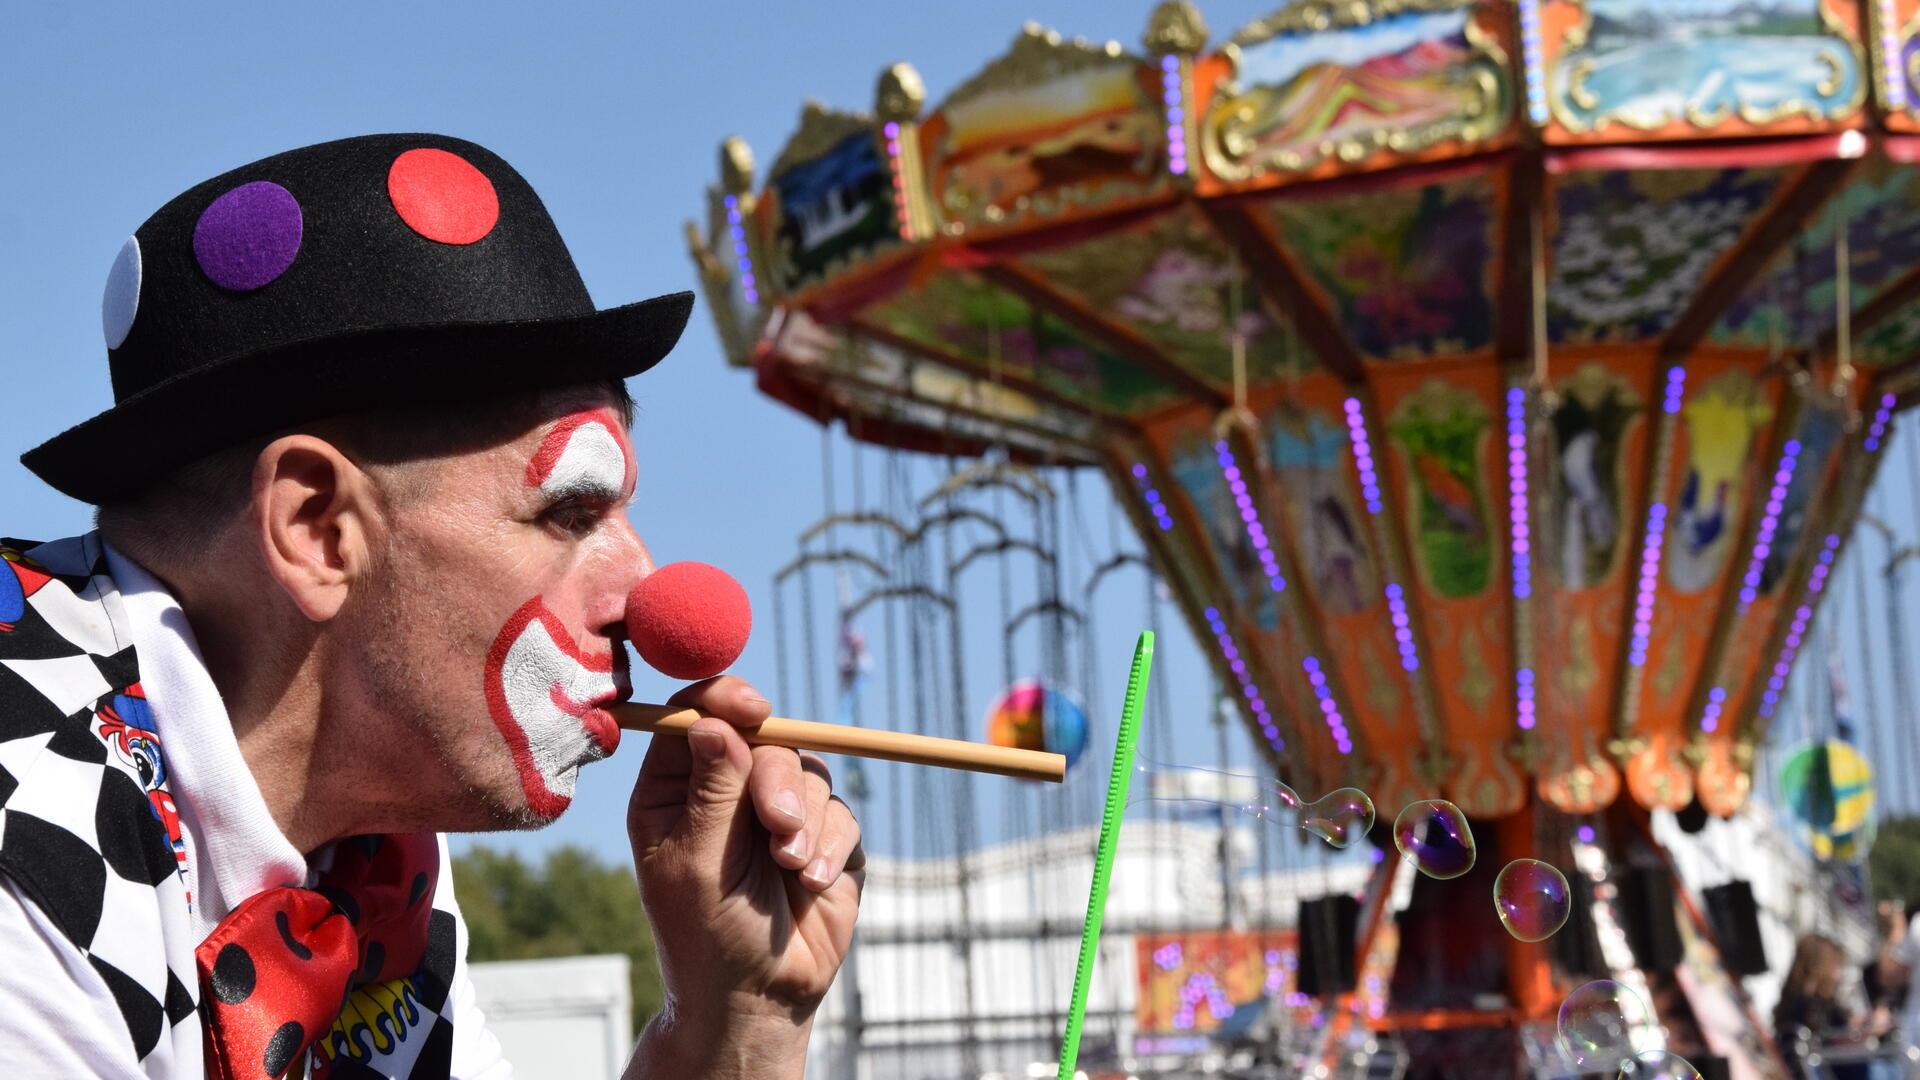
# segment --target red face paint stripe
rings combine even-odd
[[[483,680],[490,716],[510,749],[530,811],[544,818],[556,818],[570,805],[571,799],[553,794],[547,789],[533,760],[526,733],[513,716],[506,697],[502,673],[507,655],[522,632],[533,619],[547,613],[539,596],[524,603],[505,624],[489,650]]]

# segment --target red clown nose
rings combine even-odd
[[[730,667],[745,648],[751,629],[751,609],[745,589],[727,573],[713,566],[697,562],[679,562],[660,567],[634,587],[628,598],[625,620],[630,641],[645,662],[670,678],[692,681],[713,677]]]

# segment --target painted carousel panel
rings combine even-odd
[[[990,378],[996,368],[1103,411],[1127,416],[1174,402],[1176,393],[1147,373],[1084,341],[1059,319],[1028,304],[1025,300],[959,272],[943,272],[863,313],[862,319],[912,341],[959,357]]]
[[[1691,138],[1837,129],[1863,117],[1868,78],[1858,4],[1849,0],[1627,0],[1554,0],[1541,5],[1545,36],[1546,83],[1552,118],[1546,134],[1550,142],[1588,141],[1592,139]]]
[[[1549,335],[1555,344],[1650,340],[1662,335],[1693,298],[1701,282],[1768,203],[1787,173],[1782,168],[1730,168],[1710,170],[1585,171],[1555,178],[1552,189],[1553,225],[1548,296]]]
[[[1920,263],[1920,170],[1884,162],[1864,170],[1729,307],[1711,333],[1714,343],[1804,349],[1835,326],[1837,308],[1836,233],[1845,221],[1848,249],[1850,308],[1857,313],[1877,292]]]
[[[1007,226],[1024,220],[1080,213],[1170,190],[1165,129],[1156,98],[1149,94],[1153,73],[1143,62],[1115,46],[1065,40],[1053,32],[1029,26],[1007,52],[958,89],[922,124],[921,136],[933,201],[948,231],[955,234]]]
[[[803,114],[801,126],[772,169],[763,213],[770,239],[766,256],[773,285],[785,294],[849,270],[902,243],[896,224],[891,168],[870,120],[858,115],[835,112],[810,104]]]
[[[1245,336],[1248,380],[1253,383],[1314,364],[1305,350],[1291,344],[1283,330],[1261,310],[1256,289],[1224,244],[1189,207],[1101,236],[1024,260],[1056,287],[1069,291],[1103,314],[1131,326],[1169,358],[1215,386],[1232,385],[1232,336],[1237,332]]]
[[[1496,215],[1491,185],[1485,178],[1467,177],[1415,187],[1339,193],[1310,198],[1271,198],[1261,209],[1287,253],[1294,257],[1324,294],[1348,340],[1364,355],[1386,361],[1475,352],[1492,343],[1494,316],[1492,261]]]
[[[1357,4],[1303,0],[1239,31],[1228,47],[1231,77],[1217,89],[1201,120],[1200,145],[1204,162],[1212,175],[1231,184],[1373,167],[1391,162],[1449,156],[1490,145],[1512,128],[1512,79],[1506,62],[1508,17],[1497,6],[1450,0],[1373,0]]]

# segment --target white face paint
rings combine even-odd
[[[571,804],[580,765],[612,754],[620,739],[619,727],[604,707],[625,699],[630,691],[625,649],[616,642],[606,655],[587,656],[541,597],[535,596],[520,607],[496,635],[485,662],[484,683],[491,716],[511,751],[529,808],[539,817],[555,818]],[[609,408],[579,411],[554,422],[528,464],[524,482],[555,504],[571,499],[619,502],[633,490],[634,461],[625,432]]]
[[[617,747],[621,732],[605,706],[625,699],[631,691],[624,650],[615,650],[605,657],[584,657],[554,614],[536,597],[522,606],[497,637],[488,657],[485,687],[492,717],[511,749],[529,808],[542,817],[555,818],[570,805],[581,764],[608,756]]]
[[[551,498],[582,497],[624,499],[632,488],[633,462],[629,443],[608,410],[600,409],[575,413],[556,422],[529,463],[526,482]]]

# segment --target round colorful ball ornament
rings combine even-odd
[[[303,232],[303,217],[299,203],[288,189],[270,181],[254,181],[237,187],[219,196],[203,211],[195,227],[192,244],[199,267],[214,284],[231,291],[252,291],[276,280],[291,266],[300,248]]]
[[[482,171],[458,155],[438,148],[416,148],[400,154],[390,166],[387,185],[391,203],[404,224],[426,239],[450,245],[469,245],[485,237],[498,221],[499,205],[496,190]]]

